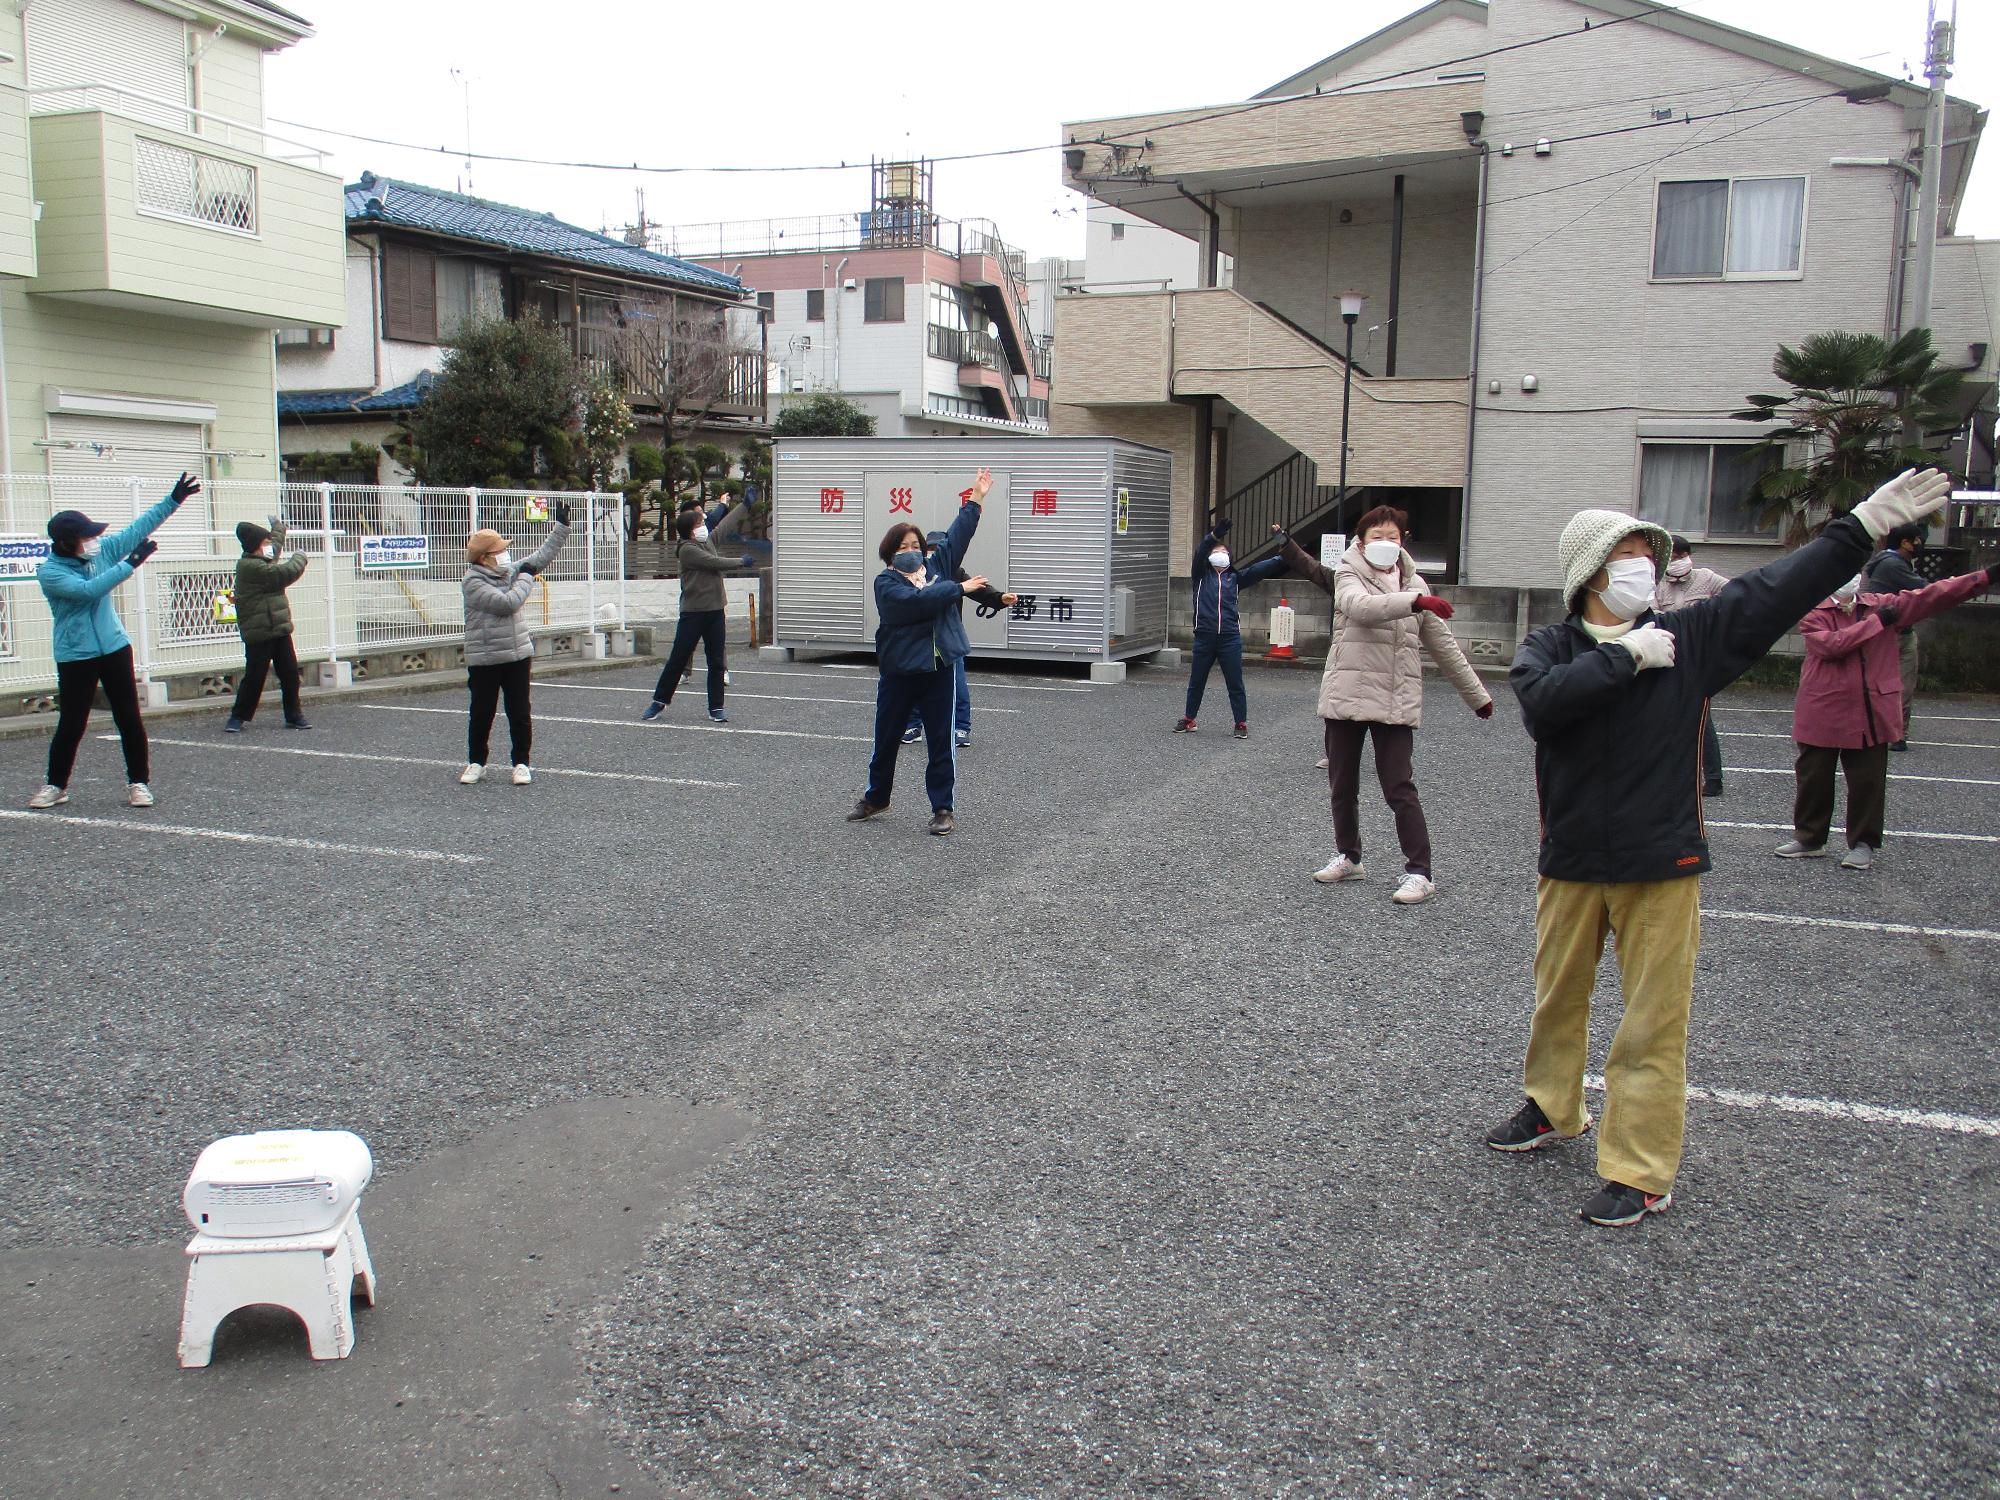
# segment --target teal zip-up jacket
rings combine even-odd
[[[52,553],[38,568],[37,579],[53,615],[53,652],[56,662],[84,660],[117,652],[131,644],[111,602],[111,592],[136,571],[124,559],[174,512],[177,505],[168,497],[147,510],[126,528],[102,534],[98,557],[87,560]]]

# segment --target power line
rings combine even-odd
[[[1099,136],[1090,142],[1070,141],[933,156],[934,163],[1003,158],[1056,150],[1079,144],[1117,144],[1199,124],[1318,97],[1333,97],[1419,74],[1433,74],[1459,64],[1606,30],[1613,26],[1659,13],[1666,7],[1656,6],[1638,12],[1489,49],[1301,95],[1253,100],[1182,119],[1162,122],[1123,136]],[[577,170],[631,172],[652,175],[716,174],[794,174],[858,170],[865,164],[847,162],[766,166],[666,166],[553,159],[475,151],[444,146],[429,146],[278,118],[276,124],[368,144],[466,159]]]

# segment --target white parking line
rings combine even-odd
[[[1919,839],[1992,843],[2000,843],[2000,835],[1906,830],[1898,828],[1889,831],[1888,836],[1894,839]],[[1747,830],[1792,831],[1791,824],[1785,823],[1738,822],[1706,820],[1706,827]]]
[[[263,753],[454,769],[462,769],[463,761],[431,759],[315,749],[302,747],[243,744],[220,744],[213,742],[150,736],[150,742],[156,744],[215,750],[224,753]],[[535,776],[563,776],[710,789],[741,789],[741,783],[629,773],[574,769],[536,765]],[[98,736],[106,740],[117,740],[115,733]]]
[[[1070,693],[1089,693],[1095,690],[1089,686],[1066,684],[1050,679],[1039,679],[1034,682],[1024,682],[969,673],[969,681],[975,686],[1006,690]],[[828,663],[829,671],[729,668],[732,677],[756,675],[795,678],[823,678],[847,681],[853,680],[849,673],[875,673],[877,669],[871,666],[844,666]]]
[[[486,862],[484,857],[444,851],[348,844],[301,838],[159,823],[134,819],[105,818],[47,812],[0,809],[0,817],[36,822],[125,831],[320,852],[404,859],[430,863],[475,864]]]
[[[2000,725],[2000,716],[1986,715],[1958,715],[1917,713],[1912,716],[1913,722],[1968,722]],[[1712,709],[1717,712],[1792,715],[1794,708],[1741,707],[1711,702]]]
[[[2000,779],[1930,776],[1892,773],[1886,778],[1893,782],[1929,783],[1974,786],[2000,786]],[[1731,765],[1726,768],[1726,774],[1730,776],[1741,774],[1764,774],[1791,777],[1795,774],[1793,768],[1774,768],[1742,767]]]
[[[1977,748],[2000,751],[2000,743],[1941,741],[1934,741],[1911,739],[1907,743],[1921,747],[1950,748]],[[1753,738],[1792,741],[1793,735],[1755,731],[1735,731],[1719,730],[1718,734],[1725,738]]]
[[[836,704],[874,708],[873,700],[857,700],[742,692],[731,689],[728,695],[731,700],[739,698],[763,701],[779,701]],[[544,682],[542,686],[555,689],[651,695],[652,689],[599,684]],[[973,704],[972,711],[982,713],[1019,714],[1025,710],[1005,708],[991,708]],[[699,691],[694,691],[693,696],[700,697]]]
[[[1739,1108],[1764,1109],[1869,1123],[1902,1125],[1954,1133],[2000,1137],[2000,1120],[1938,1111],[1924,1111],[1835,1100],[1688,1085],[1687,1098]],[[1601,1075],[1585,1075],[1584,1086],[1594,1092],[1604,1092],[1605,1082]]]
[[[1737,920],[1778,925],[1832,928],[1893,934],[2000,942],[2000,931],[1935,927],[1913,924],[1865,921],[1808,915],[1735,911],[1702,908],[1700,914],[1704,919]]]
[[[561,723],[648,731],[675,730],[775,737],[785,737],[873,745],[872,737],[829,734],[825,733],[747,728],[709,723],[670,723],[662,719],[644,723],[635,719],[608,720],[593,718],[535,714],[536,722]],[[441,714],[463,718],[466,710],[369,703],[354,706],[372,711]]]

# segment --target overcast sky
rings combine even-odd
[[[948,155],[1045,146],[997,159],[937,163],[933,198],[946,216],[988,218],[1029,255],[1082,255],[1082,199],[1061,188],[1055,143],[1063,120],[1240,100],[1415,9],[1420,0],[1351,0],[1323,7],[1294,0],[1236,0],[1224,10],[1166,5],[1112,10],[1026,1],[994,12],[893,12],[893,21],[871,21],[868,9],[768,0],[756,5],[635,5],[626,0],[570,0],[559,8],[516,0],[286,0],[313,20],[317,35],[269,62],[266,104],[272,128],[328,147],[331,167],[351,182],[364,169],[448,188],[465,185],[461,157],[337,138],[332,128],[415,145],[465,147],[467,96],[473,150],[548,160],[765,168],[860,162],[850,171],[644,174],[474,160],[470,177],[476,193],[614,232],[632,220],[643,187],[648,217],[661,224],[847,213],[866,207],[869,155]],[[1682,8],[1882,72],[1921,74],[1926,17],[1924,0],[1697,0]],[[1964,3],[1952,93],[1990,107],[2000,98],[2000,3]],[[1959,222],[1960,232],[2000,238],[2000,135],[1985,141]]]

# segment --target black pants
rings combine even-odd
[[[103,687],[121,741],[129,783],[150,782],[149,748],[139,705],[132,648],[128,646],[120,651],[92,658],[57,663],[59,702],[58,724],[50,745],[47,780],[50,785],[67,788],[79,746],[85,734],[97,687]]]
[[[499,702],[503,696],[510,737],[511,764],[531,765],[532,727],[530,699],[531,659],[525,658],[516,662],[468,667],[470,698],[470,717],[468,729],[468,763],[484,765],[488,758],[490,734]]]
[[[698,642],[703,647],[707,666],[708,707],[713,711],[723,708],[726,635],[725,610],[682,611],[679,618],[672,648],[653,693],[653,698],[662,703],[670,703],[675,689],[691,661]]]
[[[926,784],[933,811],[951,810],[955,802],[955,751],[952,730],[955,673],[947,668],[925,673],[882,673],[878,683],[874,743],[864,800],[876,807],[888,807],[892,796],[897,756],[902,747],[902,734],[914,708],[923,725],[928,756]]]
[[[1407,872],[1431,877],[1431,850],[1426,821],[1413,779],[1413,730],[1411,726],[1347,720],[1324,721],[1336,850],[1359,863],[1362,852],[1358,814],[1358,780],[1363,741],[1371,732],[1374,738],[1376,770],[1385,800],[1393,813]]]
[[[1723,765],[1718,735],[1713,716],[1714,708],[1711,700],[1704,715],[1703,754],[1703,790],[1705,794],[1713,794],[1721,790],[1723,783],[1722,775]]]
[[[1886,805],[1887,745],[1856,749],[1838,749],[1799,744],[1795,768],[1797,786],[1794,815],[1794,832],[1798,842],[1814,849],[1825,844],[1829,833],[1835,798],[1835,767],[1838,762],[1847,783],[1847,843],[1850,848],[1863,843],[1880,849],[1883,839]]]
[[[267,640],[245,643],[245,667],[232,712],[234,718],[247,722],[253,718],[264,688],[268,669],[274,668],[279,682],[284,716],[287,722],[298,722],[303,716],[300,701],[301,673],[292,637],[288,634]]]

